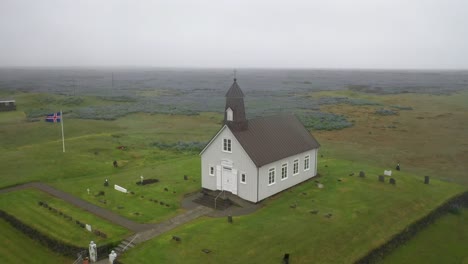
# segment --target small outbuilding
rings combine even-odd
[[[16,109],[16,101],[14,100],[0,100],[0,111],[15,111]]]
[[[248,120],[246,118],[244,104],[244,95],[235,78],[234,82],[226,94],[226,103],[224,113],[224,123],[222,127],[201,152],[201,166],[202,188],[205,190],[229,192],[245,200],[256,203],[262,200],[311,178],[317,175],[317,160],[319,144],[316,140],[295,115],[291,114],[257,118]]]

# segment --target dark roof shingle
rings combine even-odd
[[[243,98],[244,96],[243,92],[242,91],[237,83],[236,79],[234,79],[234,81],[230,88],[227,92],[225,96],[228,98]]]
[[[278,160],[316,148],[320,146],[316,140],[303,125],[295,115],[279,115],[248,120],[248,130],[237,131],[231,128],[232,132],[235,136],[254,163],[259,167]]]

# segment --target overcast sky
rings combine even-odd
[[[462,0],[288,0],[280,1],[232,0],[192,1],[170,0],[0,0],[0,66],[145,66],[168,67],[219,67],[232,68],[255,67],[294,68],[385,68],[434,69],[468,69],[468,0]]]

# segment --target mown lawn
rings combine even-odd
[[[200,189],[200,173],[198,152],[161,150],[152,143],[197,142],[207,142],[219,127],[219,114],[206,113],[196,116],[190,116],[138,114],[132,114],[114,121],[70,119],[64,119],[66,152],[62,152],[60,124],[27,121],[23,112],[0,112],[0,122],[2,126],[0,133],[0,170],[2,171],[0,188],[32,181],[42,181],[102,207],[115,211],[123,216],[139,222],[158,222],[176,215],[181,211],[179,205],[183,195]],[[159,179],[158,183],[138,187],[135,182],[140,181],[140,175],[147,179]],[[136,194],[126,195],[113,190],[114,183],[123,186]],[[103,187],[105,179],[109,179],[110,187]],[[112,164],[114,160],[118,162],[118,168],[114,168]],[[188,180],[184,180],[184,175],[188,175]],[[102,191],[105,195],[97,196]],[[90,189],[89,196],[86,189]]]
[[[153,157],[159,156],[163,159],[167,158],[168,160],[159,161],[150,167],[143,167],[129,170],[117,168],[113,174],[70,179],[58,179],[50,184],[58,188],[97,205],[104,208],[114,211],[127,218],[139,222],[160,222],[176,215],[181,212],[180,203],[185,194],[200,190],[200,161],[198,155],[188,155],[180,154],[178,158],[173,152],[159,151],[155,150],[147,154]],[[136,183],[141,181],[140,176],[142,176],[146,179],[158,179],[159,182],[141,186]],[[114,190],[114,184],[121,186],[135,194],[127,194]],[[103,186],[106,178],[110,182],[108,187]],[[184,175],[188,175],[188,180],[184,180]],[[90,194],[86,193],[88,188],[90,189]],[[105,195],[98,195],[102,191]]]
[[[468,209],[463,209],[459,215],[455,214],[449,214],[439,219],[433,224],[419,233],[408,242],[393,252],[382,261],[381,264],[406,263],[424,263],[428,264],[451,263],[468,263],[468,252],[467,248],[468,234]]]
[[[364,255],[373,248],[383,243],[410,223],[420,218],[455,194],[464,190],[463,186],[433,180],[430,185],[423,184],[423,179],[403,172],[393,172],[397,182],[396,187],[386,183],[377,182],[377,175],[382,174],[383,169],[347,161],[325,157],[320,160],[319,172],[324,176],[318,179],[325,187],[318,190],[314,179],[266,200],[262,209],[251,215],[238,217],[234,217],[234,223],[230,224],[223,218],[202,218],[138,246],[125,254],[121,260],[126,263],[279,263],[285,253],[291,254],[291,263],[351,263]],[[363,178],[357,177],[359,170],[364,170],[367,176]],[[178,243],[170,238],[174,235],[181,237],[182,241]],[[203,253],[202,248],[213,251],[208,254]],[[332,213],[331,219],[324,215]],[[294,209],[289,206],[294,204],[298,206]],[[355,176],[347,176],[353,171]],[[317,209],[317,214],[310,213]]]
[[[98,244],[105,244],[109,242],[114,242],[122,240],[131,234],[130,231],[122,227],[111,223],[81,209],[69,204],[64,201],[37,190],[31,189],[16,191],[2,194],[0,201],[0,209],[5,211],[30,226],[47,235],[52,238],[74,245],[82,247],[86,247],[92,239]],[[78,220],[83,223],[90,224],[92,228],[103,232],[107,235],[106,239],[96,235],[77,225],[74,220]],[[50,206],[73,218],[71,221],[56,213],[38,205],[39,201],[45,202]]]
[[[65,263],[72,263],[74,260],[59,255],[38,243],[10,226],[10,224],[2,219],[0,219],[0,228],[1,232],[0,241],[0,262],[3,263]]]

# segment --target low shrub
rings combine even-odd
[[[304,113],[297,115],[306,128],[310,129],[321,130],[337,130],[353,126],[352,122],[349,122],[345,116],[331,113],[319,112],[307,112],[309,113]]]
[[[183,151],[195,152],[199,152],[205,147],[206,143],[207,142],[199,142],[195,141],[191,142],[183,142],[179,141],[175,143],[154,142],[150,143],[150,146],[165,150],[173,150],[182,152]]]
[[[375,112],[375,114],[385,116],[394,115],[398,115],[398,112],[393,110],[387,109],[380,108],[382,109],[377,109]]]

